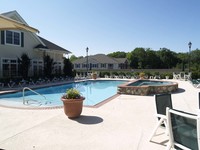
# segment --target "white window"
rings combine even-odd
[[[32,60],[32,64],[31,62],[32,66],[32,74],[31,75],[37,76],[41,76],[43,73],[43,61],[41,60]]]
[[[21,33],[20,32],[7,30],[5,33],[5,40],[6,44],[16,45],[20,45],[21,39],[20,41],[21,37]]]
[[[7,58],[9,59],[3,58],[2,61],[2,70],[3,74],[2,72],[3,77],[14,77],[18,76],[18,64],[17,59],[13,59]]]
[[[106,68],[106,64],[101,64],[101,68]]]
[[[75,68],[80,68],[80,64],[75,64]]]
[[[87,68],[87,64],[82,64],[82,68]]]
[[[98,68],[98,64],[92,64],[92,68]]]
[[[61,75],[62,73],[62,62],[55,62],[54,67],[54,73],[58,75]]]

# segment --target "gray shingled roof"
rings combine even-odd
[[[112,58],[114,59],[119,63],[125,63],[127,60],[127,58]]]
[[[94,55],[88,56],[88,61],[91,62],[103,63],[112,64],[124,63],[126,60],[126,58],[113,58],[108,56],[104,54],[98,54]],[[86,62],[86,57],[80,59],[78,59],[72,62],[75,64],[81,64]]]
[[[62,51],[67,53],[71,53],[71,52],[53,43],[39,36],[38,36],[40,39],[45,45],[46,46],[41,45],[41,44],[35,47],[36,48],[43,48],[47,49],[54,50]]]

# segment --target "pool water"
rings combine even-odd
[[[117,86],[126,82],[127,81],[113,80],[87,80],[89,81],[78,82],[57,86],[53,86],[46,88],[34,89],[36,90],[33,90],[42,95],[38,95],[32,92],[33,91],[26,90],[24,96],[25,94],[25,100],[28,100],[28,104],[25,105],[45,107],[57,106],[61,106],[63,105],[61,100],[60,99],[67,89],[71,88],[75,88],[79,90],[81,94],[81,95],[85,97],[84,104],[85,105],[89,106],[93,106],[116,94],[117,94]],[[2,101],[5,106],[5,102],[9,102],[10,105],[12,101],[13,102],[16,102],[12,104],[23,104],[23,94],[22,92],[18,92],[16,93],[6,94],[0,95],[0,105]]]
[[[149,86],[153,85],[153,86],[168,85],[172,83],[170,82],[164,81],[166,82],[161,81],[147,80],[139,80],[135,82],[134,82],[128,85],[131,86],[140,86],[151,85]]]
[[[120,94],[137,95],[151,95],[155,94],[170,93],[177,91],[178,87],[178,83],[169,81],[153,80],[137,80],[130,83],[130,82],[123,85],[119,85],[118,88],[118,92],[116,93]]]

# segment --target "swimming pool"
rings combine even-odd
[[[76,82],[68,84],[57,86],[53,86],[45,88],[35,89],[34,91],[42,95],[38,95],[32,92],[33,91],[26,90],[24,94],[25,95],[25,99],[28,100],[28,104],[26,104],[26,106],[33,107],[54,107],[61,106],[63,105],[61,99],[60,101],[61,96],[65,93],[67,89],[72,88],[77,88],[86,99],[84,101],[84,105],[87,106],[93,106],[116,94],[117,94],[117,86],[126,82],[128,81],[118,80],[87,80],[89,81]],[[16,93],[6,94],[0,95],[0,105],[9,106],[14,106],[18,107],[23,106],[23,92],[18,92]]]

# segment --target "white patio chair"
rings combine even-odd
[[[184,79],[187,80],[191,80],[191,77],[192,73],[190,71],[189,73],[184,75]]]
[[[200,146],[200,132],[199,128],[200,122],[200,117],[197,115],[192,114],[185,112],[167,108],[166,111],[168,127],[169,135],[169,142],[166,149],[169,150],[172,148],[174,149],[193,150],[199,150]]]
[[[109,76],[108,75],[104,75],[104,78],[109,78]]]
[[[0,82],[0,87],[3,88],[4,87],[4,83],[2,82]]]
[[[149,79],[153,79],[155,77],[151,76],[150,75]]]
[[[173,72],[173,79],[180,79],[180,74],[175,74],[177,73]]]
[[[28,82],[29,85],[35,85],[35,83],[33,79],[31,77]]]
[[[7,84],[9,88],[13,88],[16,83],[14,81],[10,80],[8,84]]]
[[[154,79],[160,79],[160,75],[156,75],[155,74]]]
[[[22,81],[19,81],[19,86],[22,87],[27,86],[25,85],[29,82],[24,79],[20,80]]]
[[[151,141],[154,136],[156,135],[156,131],[157,131],[159,127],[164,127],[165,129],[167,125],[166,110],[167,107],[172,108],[172,105],[171,94],[158,94],[156,95],[155,96],[156,112],[157,112],[156,116],[158,119],[158,121],[150,137],[149,141]],[[166,132],[167,134],[167,131]]]

